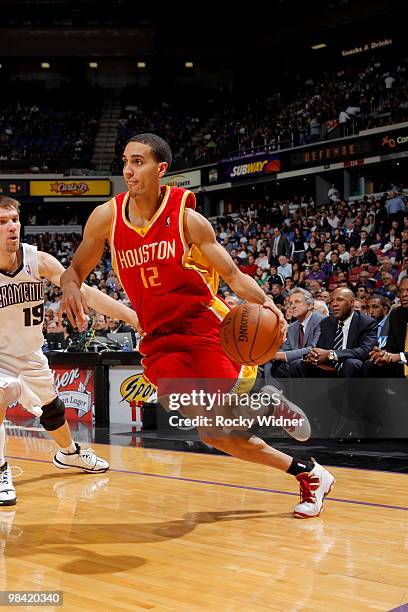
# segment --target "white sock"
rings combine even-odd
[[[69,447],[63,448],[61,446],[60,450],[65,454],[72,454],[76,453],[77,449],[74,442],[72,441]]]
[[[0,468],[4,465],[6,461],[4,455],[5,451],[6,431],[5,433],[4,421],[0,426]]]

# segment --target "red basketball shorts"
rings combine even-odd
[[[220,339],[220,329],[222,320],[213,312],[204,306],[200,306],[181,320],[175,320],[165,327],[152,334],[145,336],[141,342],[140,351],[145,356],[142,361],[145,377],[157,387],[159,379],[199,379],[225,381],[223,385],[225,391],[229,391],[240,377],[256,377],[256,368],[243,366],[230,360],[223,350]]]

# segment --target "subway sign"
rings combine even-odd
[[[220,174],[223,180],[232,181],[239,179],[251,178],[251,177],[270,174],[275,174],[279,172],[281,168],[279,155],[263,153],[255,156],[236,158],[236,159],[223,162],[220,162],[219,166]]]

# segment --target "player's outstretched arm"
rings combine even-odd
[[[104,251],[105,243],[109,236],[112,218],[112,209],[110,203],[108,202],[95,208],[88,220],[85,227],[82,241],[76,251],[69,267],[63,274],[61,278],[61,286],[63,293],[63,308],[72,324],[75,325],[84,318],[84,314],[87,310],[86,303],[80,289],[83,282],[99,262]]]
[[[143,333],[137,316],[135,311],[93,287],[82,284],[81,291],[85,298],[87,305],[96,311],[97,313],[106,315],[112,318],[122,320],[134,328],[140,333]]]
[[[103,293],[95,288],[82,284],[80,290],[86,305],[93,309],[100,314],[103,314],[116,319],[122,320],[138,330],[140,332],[140,327],[138,319],[135,312],[123,304]],[[39,252],[38,256],[40,276],[47,279],[57,286],[61,285],[60,280],[65,270],[62,265],[57,259],[45,252]],[[79,323],[84,321],[77,321]]]
[[[278,316],[282,325],[286,330],[287,325],[282,313],[275,305],[273,301],[266,295],[253,278],[239,270],[226,250],[217,242],[214,231],[208,220],[198,213],[190,209],[186,209],[184,219],[184,230],[186,239],[190,246],[194,244],[199,247],[203,254],[229,286],[241,299],[254,303],[262,304],[272,309]]]

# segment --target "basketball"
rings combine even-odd
[[[258,304],[251,304],[247,303],[233,308],[224,319],[221,326],[221,342],[225,352],[231,360],[244,365],[261,365],[273,358],[283,342],[283,337],[278,317],[273,311]]]

